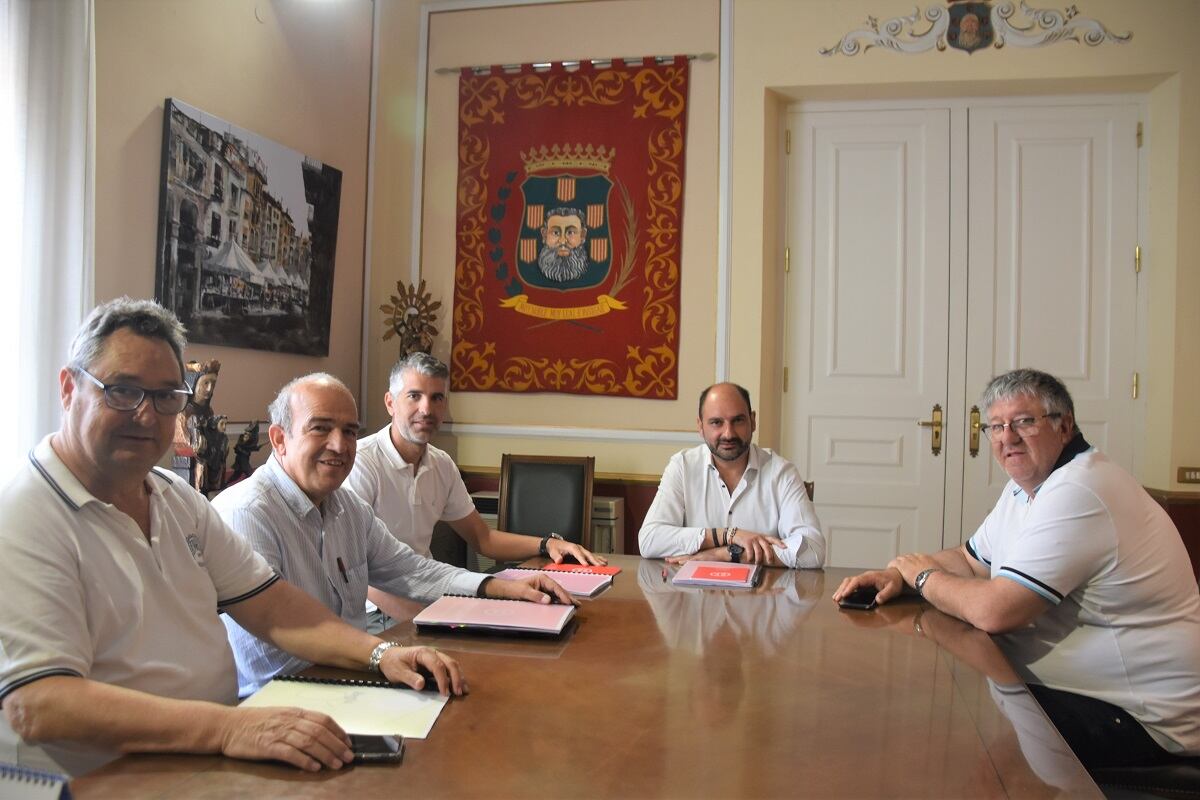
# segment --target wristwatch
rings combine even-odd
[[[383,641],[374,648],[370,655],[368,665],[369,670],[373,672],[380,672],[380,663],[385,652],[393,647],[401,646],[399,642],[391,641]]]
[[[744,553],[745,549],[743,546],[736,544],[730,544],[728,547],[729,556],[732,563],[741,563],[741,557]]]
[[[542,557],[548,557],[550,556],[547,545],[549,540],[552,539],[564,541],[564,537],[556,533],[552,532],[542,538],[539,544],[539,549],[538,554]]]
[[[941,570],[935,567],[936,568],[928,568],[920,572],[916,577],[914,581],[914,588],[917,593],[923,597],[923,588],[929,577],[933,573]]]

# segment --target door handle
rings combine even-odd
[[[918,425],[922,427],[928,427],[932,429],[931,451],[934,456],[939,456],[942,446],[943,412],[940,404],[935,404],[932,411],[932,419],[928,421],[918,421]]]
[[[969,452],[971,457],[976,457],[979,451],[981,424],[980,410],[978,406],[971,406],[969,419],[970,421]]]

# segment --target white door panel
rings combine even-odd
[[[992,375],[1020,366],[1037,367],[1064,378],[1076,401],[1078,422],[1089,440],[1129,469],[1133,463],[1133,404],[1128,387],[1135,365],[1136,281],[1131,264],[1137,226],[1136,106],[1131,104],[1002,106],[957,103],[952,135],[951,108],[790,112],[788,121],[794,143],[789,162],[787,216],[792,269],[787,277],[785,358],[792,380],[783,400],[783,450],[817,486],[816,503],[829,543],[829,565],[879,567],[897,553],[936,550],[971,536],[1008,478],[991,457],[987,438],[980,436],[978,455],[970,456],[969,408]],[[932,455],[930,429],[916,426],[942,404],[945,424],[941,455]],[[952,284],[967,298],[966,310],[948,308]]]
[[[800,113],[793,116],[792,186],[803,187],[793,198],[789,240],[804,244],[792,248],[794,268],[789,276],[787,303],[790,321],[786,347],[795,383],[784,399],[784,451],[817,486],[817,506],[831,543],[828,564],[839,566],[870,566],[904,551],[940,546],[945,457],[930,453],[930,432],[915,425],[937,404],[945,405],[948,274],[948,111],[926,111]]]
[[[1134,366],[1136,286],[1132,263],[1136,232],[1136,109],[1131,106],[1082,106],[1078,107],[990,108],[970,110],[969,243],[968,396],[976,400],[991,376],[1018,367],[1037,367],[1062,379],[1073,395],[1083,433],[1118,463],[1133,466],[1133,401],[1128,389]],[[962,532],[968,537],[992,506],[1007,477],[990,458],[986,439],[977,458],[966,458]]]

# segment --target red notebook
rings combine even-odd
[[[561,564],[551,563],[535,568],[539,570],[552,571],[575,572],[590,573],[604,575],[615,575],[621,572],[621,568],[616,566],[609,566],[560,563]]]
[[[761,574],[762,566],[757,564],[738,564],[692,560],[684,563],[672,580],[673,585],[688,586],[704,586],[734,588],[749,588],[756,584]]]

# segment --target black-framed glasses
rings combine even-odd
[[[1030,416],[1017,418],[1005,423],[982,424],[981,429],[990,438],[996,438],[1003,435],[1004,429],[1009,428],[1021,438],[1025,438],[1036,435],[1041,431],[1037,424],[1040,419],[1051,418],[1058,418],[1063,415],[1057,411],[1036,417]]]
[[[114,410],[123,411],[133,411],[140,407],[144,400],[149,397],[156,412],[162,415],[174,415],[183,411],[192,395],[191,391],[185,388],[152,390],[136,386],[121,384],[105,384],[85,369],[76,366],[75,370],[89,379],[102,390],[107,405]]]

